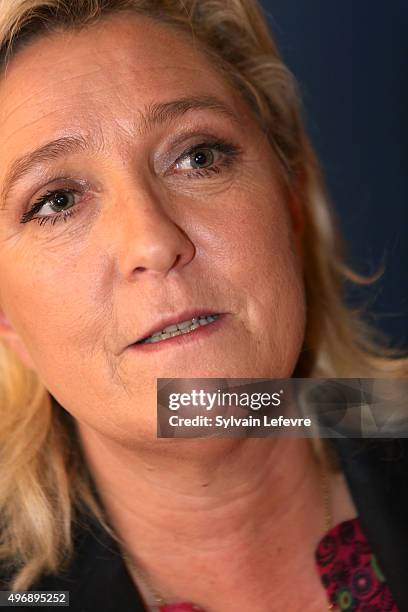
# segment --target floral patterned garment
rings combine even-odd
[[[315,552],[315,558],[319,574],[324,587],[327,591],[329,602],[341,611],[354,612],[399,612],[378,563],[363,532],[358,517],[356,518],[339,523],[328,531],[319,542]]]

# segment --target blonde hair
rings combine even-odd
[[[389,348],[386,340],[363,319],[363,309],[350,309],[344,299],[344,281],[367,285],[374,280],[357,275],[344,263],[345,251],[316,157],[303,126],[301,106],[294,79],[281,60],[256,0],[0,0],[0,45],[4,69],[18,49],[44,33],[90,25],[105,15],[123,10],[131,10],[176,27],[194,37],[194,41],[216,60],[216,65],[241,92],[250,105],[282,164],[282,173],[290,189],[299,189],[305,214],[304,241],[304,277],[307,305],[307,323],[304,343],[294,375],[300,377],[407,377],[407,360],[399,350]],[[91,481],[70,418],[54,406],[50,396],[34,372],[27,370],[2,341],[0,347],[0,562],[14,568],[8,587],[14,590],[25,590],[45,572],[56,572],[69,561],[72,550],[72,526],[76,510],[87,509],[109,530],[103,511],[92,490]],[[329,450],[323,441],[315,441],[315,450],[323,457]]]

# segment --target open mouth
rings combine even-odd
[[[188,334],[203,326],[209,325],[218,319],[219,314],[213,314],[211,315],[204,315],[174,324],[170,325],[162,330],[158,331],[147,337],[135,342],[135,345],[147,344],[160,342],[179,335]]]

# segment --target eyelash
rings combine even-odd
[[[232,166],[235,160],[240,153],[240,149],[231,143],[221,139],[201,143],[193,146],[182,153],[174,163],[178,164],[192,156],[195,153],[203,149],[215,150],[223,154],[225,157],[218,166],[211,166],[208,168],[198,168],[193,172],[185,173],[184,176],[190,179],[199,178],[210,178],[221,173],[223,168]],[[26,223],[32,220],[36,221],[42,226],[50,221],[52,225],[60,221],[67,221],[69,217],[73,217],[78,212],[78,205],[74,204],[70,209],[51,215],[34,217],[35,214],[57,194],[65,193],[70,194],[82,194],[84,191],[71,188],[61,188],[48,191],[39,198],[28,211],[23,214],[19,223]]]

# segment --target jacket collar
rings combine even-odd
[[[85,514],[81,514],[75,523],[74,544],[74,555],[67,570],[56,575],[46,575],[32,588],[36,590],[66,590],[70,592],[70,612],[118,612],[145,612],[147,609],[128,572],[117,544],[96,520]]]
[[[408,610],[408,565],[407,561],[408,539],[407,517],[408,511],[408,439],[350,438],[330,439],[337,452],[351,494],[359,514],[361,524],[388,584],[398,609],[402,611]]]

